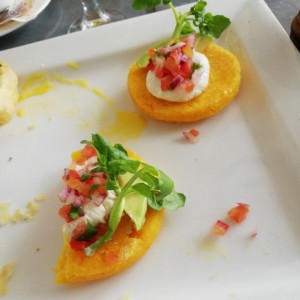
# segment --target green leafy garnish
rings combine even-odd
[[[178,38],[182,39],[195,31],[197,36],[195,49],[198,51],[202,51],[208,43],[211,43],[215,39],[219,38],[224,30],[231,24],[230,19],[222,15],[213,15],[209,12],[204,11],[207,5],[207,1],[200,0],[186,12],[182,13],[178,11],[170,0],[133,0],[132,5],[135,10],[148,9],[152,9],[161,3],[168,6],[172,10],[176,24],[170,39],[171,40]],[[138,60],[137,65],[141,67],[146,66],[148,61],[144,53],[141,58]]]
[[[163,208],[174,210],[185,205],[185,196],[180,193],[176,193],[174,189],[174,183],[167,175],[160,170],[150,165],[140,161],[129,158],[125,149],[119,144],[112,146],[108,141],[98,134],[92,134],[92,141],[82,141],[82,143],[91,145],[96,151],[98,155],[98,160],[99,166],[92,171],[97,172],[105,172],[107,177],[106,190],[114,190],[117,196],[110,215],[108,223],[108,228],[104,235],[91,245],[84,249],[86,255],[92,255],[94,251],[106,242],[110,240],[113,234],[118,226],[124,212],[128,213],[138,230],[142,225],[146,212],[144,200],[152,209],[159,210]],[[134,195],[140,195],[136,197],[136,201],[132,200]]]
[[[68,215],[71,220],[75,220],[77,217],[81,216],[83,212],[82,213],[82,208],[78,207],[74,207],[72,204],[69,212]]]
[[[83,173],[81,176],[81,181],[83,182],[89,179],[90,177],[91,176],[87,173]]]

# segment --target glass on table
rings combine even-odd
[[[68,33],[77,32],[75,31],[80,31],[92,28],[111,22],[119,21],[126,18],[123,13],[117,10],[109,10],[104,9],[103,5],[101,0],[80,0],[83,10],[83,15],[80,19],[73,22],[69,28]]]

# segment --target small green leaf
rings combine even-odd
[[[172,192],[174,185],[173,181],[163,172],[159,170],[159,193],[155,195],[156,201],[160,201]]]
[[[91,192],[99,188],[101,186],[98,184],[93,184],[95,185],[91,185],[89,191],[90,192]]]
[[[184,206],[186,198],[184,194],[180,193],[176,193],[174,190],[172,193],[165,197],[162,201],[162,206],[167,209],[170,210],[176,210],[179,208]]]
[[[83,211],[82,213],[82,208],[78,207],[74,207],[72,204],[68,215],[69,216],[71,220],[73,220],[82,215]]]
[[[148,200],[148,205],[153,209],[158,211],[162,208],[162,204],[157,201],[155,200],[157,199],[151,198],[146,199]]]
[[[208,26],[209,32],[213,37],[218,38],[220,37],[222,33],[231,23],[229,19],[229,18],[226,17],[222,15],[217,15],[213,17],[212,18],[210,21],[207,26]]]
[[[88,173],[83,173],[81,176],[81,181],[83,182],[87,180],[91,177]]]
[[[152,194],[150,186],[142,182],[141,182],[139,183],[138,183],[132,186],[132,189],[142,195],[147,198],[151,198],[152,196]]]

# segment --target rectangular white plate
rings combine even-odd
[[[152,247],[142,259],[128,270],[107,280],[71,287],[55,286],[53,269],[63,243],[60,230],[62,222],[56,214],[60,205],[57,196],[62,186],[60,178],[64,167],[69,164],[69,154],[80,146],[79,142],[103,126],[100,116],[104,109],[92,94],[73,86],[59,85],[53,92],[24,101],[21,105],[33,105],[35,109],[30,116],[21,118],[16,116],[12,122],[0,128],[0,202],[11,201],[14,209],[23,208],[29,200],[40,194],[45,194],[48,200],[40,204],[41,210],[32,222],[0,227],[0,266],[12,261],[17,264],[9,286],[9,293],[3,299],[204,299],[299,299],[300,291],[300,200],[300,151],[300,56],[280,25],[262,0],[211,0],[207,10],[231,17],[232,24],[218,43],[235,53],[242,65],[242,85],[239,95],[231,105],[218,115],[208,120],[191,124],[168,124],[148,119],[148,124],[139,139],[125,141],[125,145],[138,152],[147,161],[159,167],[173,177],[178,191],[185,193],[187,197],[186,206],[176,212],[167,213],[161,232]],[[80,33],[64,36],[34,44],[1,52],[0,58],[10,64],[20,77],[20,84],[31,74],[38,71],[59,73],[69,78],[84,78],[94,87],[101,89],[116,102],[120,110],[135,111],[127,90],[127,74],[129,66],[145,49],[171,33],[174,23],[172,14],[169,10],[158,13],[123,21]],[[225,236],[212,242],[210,238],[210,229],[217,219],[225,219],[227,211],[238,202],[246,202],[252,207],[248,217],[241,225],[231,227]],[[196,127],[202,133],[198,143],[191,144],[183,140],[182,131]],[[70,70],[65,63],[75,61],[80,67],[79,71]],[[258,234],[254,239],[250,236],[255,230]]]

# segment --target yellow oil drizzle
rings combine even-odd
[[[21,89],[20,94],[20,101],[33,96],[45,94],[54,88],[54,83],[56,82],[64,84],[77,86],[90,91],[100,98],[100,100],[105,101],[110,107],[114,113],[115,119],[113,124],[103,127],[98,132],[107,138],[108,138],[117,142],[125,142],[133,139],[138,139],[147,125],[147,120],[137,113],[136,112],[122,111],[116,108],[116,102],[106,95],[103,91],[98,88],[92,87],[88,81],[83,79],[70,79],[55,73],[51,73],[37,72],[28,77]],[[17,115],[20,117],[27,115],[22,108],[17,111]],[[109,119],[113,117],[105,113],[102,119],[108,124]],[[81,123],[81,127],[87,128],[89,124],[88,120]],[[74,67],[76,64],[72,62],[68,62],[67,65]],[[70,117],[76,113],[73,110],[69,112]]]
[[[72,61],[68,61],[67,63],[67,67],[68,65],[71,69],[75,70],[79,70],[79,66],[76,62]]]
[[[19,94],[19,101],[22,101],[28,98],[33,96],[45,94],[46,93],[53,89],[53,83],[51,82],[46,74],[42,72],[37,72],[28,77],[26,81],[22,87]]]
[[[107,104],[111,105],[115,105],[115,102],[102,91],[98,88],[91,88],[91,90],[95,95],[99,96],[99,97],[107,102]]]
[[[147,120],[136,112],[123,111],[119,110],[116,113],[116,118],[113,124],[109,126],[101,128],[98,133],[109,139],[118,142],[125,142],[133,139],[138,139],[147,125]]]
[[[227,256],[226,252],[222,249],[220,247],[217,242],[217,240],[213,237],[209,236],[199,241],[199,248],[211,254],[214,254],[220,257],[226,258]],[[209,258],[211,258],[210,256]]]
[[[79,86],[79,87],[89,89],[90,87],[90,85],[88,81],[83,79],[69,79],[61,75],[57,74],[52,74],[51,78],[56,81],[65,84]]]

